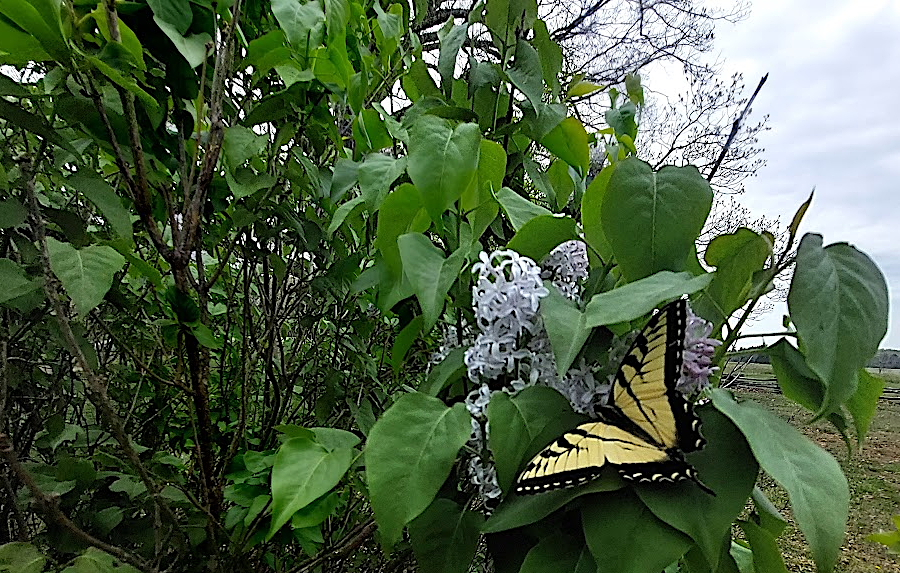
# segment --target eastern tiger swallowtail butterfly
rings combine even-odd
[[[635,482],[672,482],[690,479],[711,495],[715,493],[700,482],[693,467],[684,460],[683,453],[699,450],[706,443],[700,433],[700,422],[691,405],[675,388],[681,374],[687,314],[687,301],[682,299],[669,304],[653,316],[631,345],[614,378],[610,395],[608,413],[601,413],[603,419],[583,424],[565,433],[538,453],[527,465],[514,486],[517,493],[530,494],[583,484],[599,476],[602,468],[607,465],[614,466],[624,479]]]

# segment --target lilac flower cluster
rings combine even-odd
[[[580,301],[581,283],[588,278],[589,265],[586,244],[579,240],[573,240],[562,243],[558,246],[543,260],[541,277],[546,280],[550,280],[560,293],[571,300]]]
[[[712,324],[698,316],[688,307],[688,312],[685,336],[681,376],[675,388],[684,395],[689,397],[701,392],[709,387],[709,379],[719,368],[712,365],[712,360],[717,346],[722,345],[721,341],[711,338]]]

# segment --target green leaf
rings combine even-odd
[[[173,43],[178,51],[185,59],[191,68],[195,68],[201,65],[207,56],[207,45],[213,41],[211,37],[208,33],[194,34],[186,36],[179,32],[175,26],[157,17],[153,17],[156,24]]]
[[[349,0],[325,0],[324,5],[324,10],[326,18],[326,31],[328,42],[344,43],[345,39],[347,26],[350,21],[351,15],[351,5]]]
[[[316,526],[323,522],[334,513],[334,511],[340,504],[340,495],[336,492],[332,492],[319,498],[300,510],[294,513],[291,517],[291,529],[297,529]]]
[[[656,516],[668,524],[691,537],[701,549],[706,560],[714,571],[718,570],[723,540],[728,537],[732,523],[743,510],[756,482],[758,467],[749,446],[737,427],[726,417],[710,407],[700,407],[698,411],[708,443],[699,451],[687,455],[687,460],[695,467],[701,480],[716,492],[715,496],[710,495],[689,481],[672,484],[639,485],[636,489],[639,497]]]
[[[518,495],[514,493],[508,493],[501,504],[492,514],[482,529],[485,533],[503,532],[538,522],[568,504],[573,500],[590,494],[614,491],[624,488],[626,485],[613,468],[609,468],[600,477],[583,486],[553,490],[536,495]],[[543,442],[541,448],[545,446],[563,431]],[[567,429],[577,426],[576,422]],[[582,423],[587,418],[582,417]]]
[[[787,526],[787,521],[759,487],[755,486],[751,495],[759,520],[759,524],[776,537],[780,535]]]
[[[585,325],[590,327],[629,322],[647,314],[664,302],[680,297],[684,294],[692,294],[701,290],[709,284],[714,275],[711,273],[695,277],[686,272],[676,273],[669,271],[661,271],[644,278],[592,297],[585,309]]]
[[[119,237],[127,239],[130,243],[133,239],[133,233],[130,210],[123,206],[121,199],[113,188],[102,179],[88,176],[74,175],[65,180],[67,185],[71,185],[75,190],[83,194],[98,207],[112,230]]]
[[[406,355],[412,345],[422,331],[424,319],[423,315],[418,315],[411,320],[400,332],[395,338],[391,348],[390,361],[395,376],[397,376],[402,368],[405,360]]]
[[[562,210],[568,202],[575,188],[575,184],[570,173],[570,168],[565,162],[558,160],[554,160],[551,164],[547,172],[547,177],[553,188],[555,197],[555,206],[558,210]]]
[[[23,205],[17,200],[13,198],[0,201],[0,229],[13,228],[21,226],[25,223],[27,216],[27,211]]]
[[[191,331],[198,343],[207,348],[216,350],[223,348],[224,341],[215,335],[207,325],[201,324],[190,326]]]
[[[442,390],[449,385],[465,376],[467,369],[464,360],[464,356],[466,351],[465,347],[460,346],[452,349],[441,362],[431,367],[426,380],[418,390],[422,393],[431,396],[435,396]]]
[[[370,108],[362,110],[354,119],[352,129],[354,139],[362,152],[377,151],[393,145],[393,140],[378,112]]]
[[[488,405],[487,415],[490,426],[490,447],[495,463],[499,486],[505,492],[510,491],[522,465],[555,438],[584,421],[584,417],[574,413],[567,399],[554,389],[544,386],[533,386],[524,389],[513,397],[501,392],[494,393]]]
[[[325,13],[320,2],[313,0],[302,2],[295,0],[273,0],[271,4],[272,12],[285,34],[288,41],[296,50],[303,60],[316,48],[321,45],[325,37]]]
[[[613,128],[620,142],[632,140],[636,137],[638,128],[635,119],[636,110],[634,104],[628,102],[618,108],[612,108],[606,111],[605,115],[605,119],[608,125]],[[626,136],[629,139],[625,140]]]
[[[789,233],[788,242],[784,249],[790,249],[792,246],[797,234],[799,227],[806,212],[810,206],[814,193],[814,189],[808,198],[797,210],[788,228]]]
[[[428,332],[436,324],[444,307],[445,298],[450,288],[458,276],[465,262],[466,248],[460,248],[448,257],[424,235],[420,233],[409,233],[399,237],[397,241],[405,275],[409,280],[423,311],[424,319],[423,331]]]
[[[181,36],[185,35],[190,27],[193,17],[190,5],[189,0],[148,0],[149,5],[154,14],[154,18],[157,22],[161,21],[167,24]]]
[[[620,162],[611,176],[602,205],[602,219],[603,233],[608,240],[624,277],[630,282],[650,275],[661,270],[682,271],[711,208],[713,190],[695,167],[681,167],[667,166],[655,173],[647,163],[630,157]]]
[[[886,546],[891,553],[900,553],[900,515],[894,515],[893,520],[894,524],[897,529],[893,531],[883,531],[871,534],[866,537],[867,540]]]
[[[758,234],[748,228],[741,228],[733,233],[716,236],[709,244],[705,254],[705,259],[708,264],[717,268],[715,276],[705,292],[713,303],[711,307],[716,312],[716,318],[713,322],[716,330],[720,327],[731,314],[746,303],[750,294],[755,272],[762,270],[774,247],[765,235]]]
[[[581,510],[584,533],[587,544],[597,563],[597,573],[658,573],[682,556],[692,545],[690,538],[658,519],[636,496],[630,489],[623,489],[615,492],[595,495],[585,499],[584,505]],[[651,550],[638,550],[633,542],[640,539],[640,546]]]
[[[137,569],[130,565],[122,562],[117,558],[94,547],[88,547],[83,554],[76,557],[70,566],[62,570],[61,573],[138,573]]]
[[[475,176],[479,159],[481,133],[477,124],[465,123],[453,128],[447,120],[426,114],[417,119],[410,130],[408,173],[413,183],[422,195],[422,202],[434,222],[440,225],[442,213],[457,200],[469,186]]]
[[[384,414],[371,430],[365,451],[366,469],[371,504],[381,532],[383,545],[390,547],[399,540],[403,526],[419,515],[429,506],[450,472],[460,448],[468,440],[471,430],[470,417],[464,405],[459,403],[448,409],[440,400],[419,393],[403,394]]]
[[[480,527],[485,519],[480,512],[465,509],[450,499],[436,498],[427,509],[409,524],[409,533],[412,547],[422,571],[433,573],[467,573],[477,548],[480,535]]]
[[[549,294],[540,301],[540,313],[551,344],[557,367],[557,372],[561,377],[566,373],[574,361],[591,332],[591,328],[585,324],[585,315],[579,311],[574,302],[565,297],[552,285],[547,285]]]
[[[408,183],[404,183],[393,189],[384,200],[379,210],[375,239],[373,245],[382,255],[385,262],[395,276],[401,276],[403,266],[397,241],[398,237],[408,232],[422,209],[421,196],[416,188]],[[426,229],[411,229],[420,232]]]
[[[533,43],[539,54],[544,83],[550,87],[551,95],[555,98],[559,98],[561,88],[559,80],[559,75],[562,69],[563,57],[563,53],[561,48],[551,37],[548,30],[547,25],[544,21],[539,19],[535,21],[533,29],[534,33]]]
[[[343,225],[344,221],[349,217],[364,210],[365,206],[365,198],[362,196],[358,196],[340,205],[336,211],[329,226],[326,231],[328,235],[332,235],[335,231]]]
[[[510,222],[514,230],[518,231],[529,221],[534,218],[539,216],[546,215],[552,216],[554,214],[545,208],[535,204],[520,195],[508,187],[503,187],[493,193]]]
[[[276,182],[276,178],[267,172],[257,173],[251,168],[240,167],[233,172],[229,170],[225,170],[225,180],[235,199],[240,199],[251,196],[260,191],[272,187]]]
[[[233,171],[242,166],[250,158],[261,155],[268,144],[268,138],[264,135],[259,135],[250,128],[239,125],[236,125],[226,128],[223,143],[223,151],[228,165]]]
[[[32,280],[27,277],[23,269],[16,263],[10,259],[0,258],[0,284],[4,285],[0,293],[0,303],[4,303],[29,293],[39,288],[43,285],[43,281],[39,279]]]
[[[96,245],[78,249],[67,243],[62,243],[48,236],[47,245],[51,268],[60,281],[67,294],[71,297],[81,315],[85,315],[100,303],[112,284],[113,276],[125,265],[125,258],[110,247]]]
[[[583,177],[587,175],[590,159],[587,134],[582,124],[577,118],[568,117],[555,127],[541,140],[541,144],[551,152],[574,168]]]
[[[775,537],[767,530],[752,522],[740,521],[739,524],[747,540],[750,544],[753,556],[753,563],[755,571],[770,573],[788,573]]]
[[[519,570],[520,573],[593,573],[597,570],[595,561],[583,540],[561,532],[557,532],[545,537],[535,546],[529,550]]]
[[[601,220],[601,212],[602,204],[610,179],[615,168],[615,163],[605,166],[594,178],[588,186],[582,198],[581,211],[583,232],[586,243],[602,258],[604,264],[612,258],[612,249],[603,231]]]
[[[515,59],[511,68],[507,70],[507,74],[512,84],[522,92],[531,104],[533,109],[539,110],[544,86],[540,59],[536,50],[524,38],[519,38],[516,46]]]
[[[541,215],[528,220],[516,233],[506,247],[536,261],[540,261],[556,247],[566,241],[579,239],[576,220],[560,215]]]
[[[762,469],[787,491],[795,519],[811,548],[819,572],[831,571],[837,561],[848,518],[849,490],[847,482],[838,463],[832,456],[768,410],[751,402],[737,404],[726,390],[711,391],[711,397],[716,408],[727,416],[741,429]]]
[[[887,330],[888,322],[888,295],[886,282],[880,270],[868,256],[846,243],[833,244],[823,248],[821,235],[807,234],[802,239],[797,252],[797,261],[788,296],[788,307],[808,366],[826,384],[826,394],[817,417],[836,411],[857,389],[857,373],[875,353]]]
[[[361,193],[367,203],[373,211],[379,209],[392,183],[407,169],[407,157],[396,159],[381,153],[373,153],[368,155],[358,171],[359,184]]]
[[[49,125],[44,117],[35,115],[4,99],[0,98],[0,117],[11,124],[26,130],[71,153],[76,157],[80,157],[80,155],[64,137],[55,129]]]
[[[66,62],[68,57],[68,50],[61,26],[60,4],[53,2],[43,2],[23,0],[1,0],[0,5],[0,13],[30,34],[39,42],[41,47],[54,57],[57,61]]]
[[[467,37],[468,25],[465,23],[459,25],[455,25],[451,17],[437,33],[440,45],[440,49],[437,67],[441,78],[441,86],[448,97],[450,96],[452,88],[457,57],[459,50]]]
[[[414,103],[424,97],[441,97],[441,92],[429,72],[427,64],[422,59],[417,59],[408,68],[405,75],[401,79],[401,84],[405,93]]]
[[[486,3],[485,12],[485,24],[492,34],[495,46],[501,49],[512,47],[518,37],[517,32],[521,30],[527,30],[531,28],[537,16],[537,5],[536,0],[493,0]]]
[[[0,63],[19,67],[34,62],[41,62],[53,59],[44,49],[35,37],[0,19]]]
[[[636,73],[632,74],[626,74],[625,81],[626,93],[633,104],[637,106],[644,106],[644,93],[640,76]]]
[[[39,550],[29,543],[21,542],[11,542],[0,545],[0,572],[19,573],[41,573],[47,560],[45,556],[41,554]]]
[[[353,451],[350,447],[336,448],[330,451],[318,442],[302,437],[287,439],[277,451],[271,477],[272,505],[272,522],[266,540],[270,539],[282,526],[290,520],[293,514],[327,493],[339,482],[349,468],[353,460]]]
[[[479,238],[496,217],[499,211],[499,203],[494,199],[493,190],[501,188],[506,171],[507,155],[502,146],[497,143],[487,139],[481,139],[479,160],[477,172],[477,185],[471,186],[466,190],[460,198],[460,209],[465,213],[471,226],[475,240]]]
[[[856,391],[846,402],[846,407],[852,416],[857,436],[857,444],[861,447],[872,421],[875,415],[879,399],[885,387],[885,381],[880,378],[869,373],[865,368],[858,370],[858,383]]]

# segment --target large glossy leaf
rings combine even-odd
[[[513,65],[506,73],[514,86],[520,90],[531,103],[532,107],[537,109],[540,104],[544,86],[542,76],[541,62],[537,52],[526,39],[520,38],[517,43]]]
[[[403,264],[403,271],[413,288],[424,314],[423,330],[428,333],[440,317],[448,291],[458,277],[465,262],[467,248],[463,247],[447,256],[424,235],[420,233],[409,233],[398,237],[397,242]]]
[[[713,191],[695,167],[681,167],[667,166],[655,173],[647,163],[631,157],[619,163],[610,178],[603,201],[601,214],[603,231],[611,246],[620,269],[627,280],[632,281],[648,276],[661,270],[682,271],[711,207]]]
[[[739,524],[747,540],[750,544],[753,554],[753,563],[755,570],[768,573],[788,573],[775,537],[771,532],[752,522],[742,521]]]
[[[0,19],[0,64],[23,66],[31,62],[40,62],[53,59],[51,57],[35,37]]]
[[[563,242],[579,239],[576,221],[568,217],[560,215],[541,215],[531,219],[522,226],[508,243],[507,247],[535,261],[540,261],[555,248]]]
[[[513,47],[516,41],[518,30],[526,30],[530,29],[537,15],[537,5],[536,0],[494,0],[486,4],[485,15],[485,24],[492,33],[495,45],[500,49]]]
[[[534,36],[533,43],[539,54],[544,81],[549,88],[552,96],[558,99],[561,89],[559,78],[563,61],[563,53],[561,48],[551,37],[546,23],[542,20],[536,20],[534,26]]]
[[[68,48],[63,37],[60,12],[60,5],[53,2],[42,2],[23,0],[0,0],[0,13],[35,38],[46,52],[54,56],[58,61],[65,62],[68,54]]]
[[[316,0],[301,2],[297,0],[273,0],[271,4],[272,12],[290,43],[302,58],[306,58],[310,52],[323,43],[325,35],[325,14],[322,4]]]
[[[499,212],[499,205],[492,192],[501,188],[503,179],[505,175],[507,158],[506,152],[500,144],[487,139],[481,139],[479,160],[477,172],[477,185],[470,186],[460,198],[460,207],[472,227],[473,238],[477,240],[494,220]]]
[[[568,371],[591,332],[591,327],[586,325],[585,316],[577,307],[574,302],[565,297],[554,287],[548,284],[548,295],[541,300],[540,307],[540,313],[547,333],[550,340],[557,368],[557,372],[561,377]]]
[[[458,25],[454,24],[453,19],[448,19],[446,23],[437,33],[440,45],[440,49],[437,67],[441,78],[441,86],[445,94],[449,97],[451,93],[458,52],[467,37],[468,24],[464,23]]]
[[[408,232],[417,215],[422,209],[421,197],[416,188],[412,185],[405,183],[393,189],[384,200],[378,212],[378,219],[374,247],[381,252],[386,264],[396,276],[400,275],[403,267],[400,255],[400,251],[397,241],[398,237]],[[420,228],[413,231],[425,231]]]
[[[149,5],[154,14],[155,18],[168,24],[180,35],[185,35],[190,27],[193,17],[189,1],[187,0],[148,0]]]
[[[259,135],[251,129],[247,127],[239,125],[234,125],[226,129],[223,142],[223,150],[226,161],[230,169],[235,170],[243,165],[246,161],[255,156],[260,155],[268,144],[268,138],[264,135]]]
[[[553,215],[550,211],[543,207],[535,204],[507,187],[502,187],[501,189],[495,190],[494,194],[501,207],[512,225],[513,229],[517,231],[523,227],[527,222],[536,217],[544,215]]]
[[[195,68],[201,65],[206,58],[207,54],[207,46],[212,40],[211,36],[206,33],[184,35],[178,32],[172,24],[155,17],[154,19],[157,25],[173,43],[178,51],[188,63],[190,67]]]
[[[48,236],[47,245],[51,268],[80,313],[85,315],[100,303],[112,284],[113,276],[125,265],[125,258],[109,246],[92,245],[79,250],[67,243],[60,242]]]
[[[487,409],[487,414],[490,427],[490,447],[496,466],[499,485],[504,492],[509,492],[520,468],[524,462],[565,431],[574,427],[585,418],[574,413],[567,399],[555,390],[544,386],[533,386],[523,390],[513,397],[501,392],[493,395]]]
[[[410,130],[409,155],[407,170],[412,181],[421,194],[423,204],[434,221],[440,225],[442,213],[458,199],[469,186],[475,176],[479,159],[481,132],[476,124],[464,123],[453,128],[447,120],[428,114],[419,117]]]
[[[464,405],[459,403],[449,408],[436,398],[417,393],[409,393],[401,396],[376,423],[369,435],[365,456],[366,470],[371,504],[385,545],[390,547],[399,540],[403,527],[419,515],[430,505],[449,474],[460,448],[468,440],[471,430],[470,417]]]
[[[81,193],[97,206],[113,231],[118,236],[131,241],[133,234],[130,211],[123,206],[121,199],[114,189],[102,179],[94,177],[76,175],[66,179],[66,184],[71,186],[77,191]]]
[[[21,542],[10,542],[0,545],[0,572],[21,573],[41,573],[46,562],[46,557],[36,548],[29,543]]]
[[[353,459],[352,447],[339,447],[330,449],[316,441],[303,437],[297,437],[286,440],[277,451],[272,471],[271,485],[272,497],[272,519],[267,539],[271,538],[291,517],[295,512],[305,507],[334,488],[349,468]]]
[[[819,572],[831,571],[836,563],[844,536],[848,516],[849,490],[846,479],[838,463],[832,456],[768,410],[754,403],[737,403],[725,390],[714,390],[711,395],[714,404],[718,410],[730,418],[742,431],[762,469],[787,491],[795,519],[810,545]]]
[[[716,313],[715,328],[719,328],[732,313],[746,303],[752,286],[754,273],[762,269],[773,248],[768,235],[760,234],[746,228],[740,228],[734,233],[716,236],[708,245],[705,255],[706,262],[710,265],[716,267],[716,275],[704,293],[704,297],[709,297],[713,303],[711,307]]]
[[[603,231],[601,220],[602,203],[605,196],[609,181],[615,168],[615,163],[605,167],[594,178],[588,186],[582,198],[581,210],[582,224],[584,231],[584,238],[587,244],[600,256],[605,264],[612,256],[612,249]]]
[[[430,573],[466,573],[469,569],[479,541],[480,527],[484,520],[483,515],[479,512],[465,509],[450,499],[436,498],[426,510],[410,523],[409,530],[411,544],[421,569]]]
[[[817,417],[835,411],[856,391],[857,373],[875,353],[887,330],[888,322],[888,295],[886,282],[880,270],[868,256],[846,243],[833,244],[823,248],[821,235],[807,234],[802,239],[797,251],[797,262],[788,297],[788,306],[808,366],[826,384],[826,394]]]
[[[366,202],[373,211],[378,209],[388,192],[392,183],[402,174],[407,165],[406,157],[397,159],[381,153],[373,153],[368,155],[358,171],[358,178],[361,193]]]
[[[613,492],[587,497],[581,510],[583,528],[587,544],[597,563],[597,573],[658,573],[682,556],[692,545],[689,537],[666,524],[655,516],[629,488]]]
[[[595,493],[610,492],[624,488],[626,484],[611,467],[598,478],[583,486],[553,490],[535,495],[518,495],[514,493],[507,494],[501,504],[492,514],[483,527],[483,531],[487,533],[503,532],[538,522],[577,498]],[[546,446],[553,438],[551,437],[542,444]],[[586,417],[581,420],[586,422]]]
[[[746,441],[736,426],[726,417],[711,407],[700,407],[697,412],[703,424],[703,432],[708,442],[703,449],[687,455],[688,461],[695,467],[701,480],[715,492],[715,496],[708,494],[689,481],[672,484],[639,485],[636,489],[639,497],[656,516],[668,524],[691,537],[698,545],[712,569],[717,570],[723,542],[729,535],[731,525],[744,508],[756,481],[758,466]]]
[[[592,297],[585,310],[585,325],[591,327],[632,321],[650,312],[661,304],[680,297],[684,294],[692,294],[706,287],[713,278],[713,274],[706,274],[695,277],[686,272],[676,273],[669,271],[661,271],[652,275]]]
[[[562,533],[555,533],[544,538],[534,547],[530,549],[523,562],[519,571],[521,573],[593,573],[597,570],[595,562],[583,539]]]
[[[542,138],[541,144],[558,157],[577,170],[583,178],[587,173],[590,162],[590,155],[587,134],[584,127],[580,121],[573,117],[567,117]]]

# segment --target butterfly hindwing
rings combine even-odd
[[[517,493],[534,493],[578,485],[597,477],[604,465],[613,465],[625,480],[640,482],[672,482],[691,479],[709,493],[713,493],[697,479],[696,472],[684,459],[682,453],[700,449],[705,443],[700,433],[700,422],[691,405],[675,388],[681,375],[687,319],[687,301],[678,299],[653,316],[632,344],[614,378],[610,401],[611,414],[598,421],[583,424],[564,434],[537,454],[528,464],[516,482]]]

